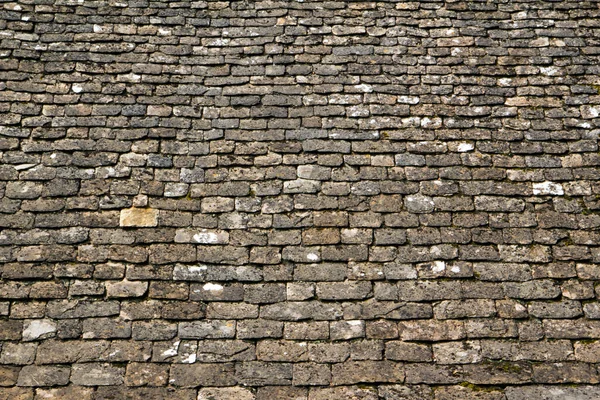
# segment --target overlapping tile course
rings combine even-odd
[[[596,1],[489,0],[485,1],[267,1],[25,0],[0,4],[0,400],[78,399],[395,400],[403,399],[450,400],[599,399],[600,323],[597,282],[600,278],[600,158],[597,145],[600,128],[600,7]]]

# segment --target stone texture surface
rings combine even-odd
[[[600,7],[597,1],[570,0],[324,1],[14,0],[0,5],[0,400],[80,399],[291,400],[485,400],[598,399],[600,378],[600,232]]]
[[[128,209],[122,209],[120,215],[120,219],[119,223],[121,227],[156,227],[158,223],[158,210],[154,209],[134,208]]]

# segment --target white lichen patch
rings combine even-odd
[[[170,357],[175,356],[177,355],[180,342],[181,341],[177,341],[172,344],[174,345],[163,352],[162,351],[162,356],[166,357]]]
[[[218,284],[209,283],[205,283],[207,284],[203,285],[203,290],[208,291],[221,291],[223,290],[223,286]]]
[[[181,360],[181,363],[187,364],[191,364],[195,362],[196,360],[196,355],[197,354],[193,353],[191,354],[190,354],[186,357]]]
[[[34,167],[38,164],[18,164],[20,165],[15,165],[14,167],[17,171],[29,169]]]
[[[425,117],[421,119],[421,127],[426,128],[438,128],[442,126],[442,119],[440,118],[435,117],[431,118],[427,117]]]
[[[419,103],[420,102],[420,98],[415,96],[399,96],[397,100],[398,103],[405,104],[415,105]]]
[[[55,333],[57,330],[56,324],[53,321],[45,319],[40,320],[32,320],[25,323],[22,337],[24,341],[35,340],[43,337],[47,335]]]
[[[516,303],[515,306],[515,310],[518,312],[523,312],[527,311],[527,308],[521,304],[520,303]]]
[[[462,143],[458,145],[457,150],[459,152],[466,152],[474,150],[474,144],[470,143]]]
[[[141,80],[141,75],[131,73],[127,74],[117,76],[117,81],[122,82],[139,83]]]
[[[201,280],[205,279],[206,272],[208,267],[204,265],[193,266],[180,264],[176,264],[173,273],[173,280]]]
[[[359,85],[355,85],[354,88],[359,90],[365,93],[372,93],[373,91],[373,87],[369,85],[365,84],[361,84]]]
[[[175,243],[188,243],[211,244],[227,244],[229,240],[229,233],[225,231],[218,231],[220,230],[213,231],[202,229],[201,230],[184,228],[176,230]]]
[[[560,75],[560,69],[557,67],[551,66],[553,67],[540,67],[540,72],[545,75],[550,76],[555,76]]]
[[[431,263],[431,268],[432,272],[437,273],[444,271],[446,267],[446,263],[443,261],[435,261]]]
[[[564,190],[561,184],[553,182],[547,181],[543,181],[545,182],[533,183],[533,195],[564,195]]]
[[[405,206],[409,212],[420,213],[428,213],[433,211],[435,207],[435,203],[431,197],[418,194],[410,195],[405,198]]]
[[[313,253],[308,253],[310,254],[306,254],[308,255],[306,256],[308,260],[313,261],[317,261],[319,260],[319,256],[318,255]]]
[[[440,256],[442,253],[442,249],[438,246],[432,246],[430,249],[430,254],[433,256]]]
[[[585,105],[580,108],[580,110],[582,118],[588,119],[592,119],[597,118],[600,114],[600,106],[595,106]]]
[[[214,233],[210,232],[202,232],[194,235],[193,236],[193,240],[199,243],[217,243],[219,240],[218,235]]]

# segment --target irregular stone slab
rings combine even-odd
[[[41,386],[58,386],[67,385],[69,381],[70,371],[70,367],[58,366],[45,366],[30,365],[23,367],[19,374],[17,385],[20,386],[36,387]]]
[[[2,352],[0,358],[0,364],[10,364],[19,365],[32,364],[35,358],[37,343],[17,343],[7,342],[2,345]]]
[[[91,400],[94,393],[94,389],[85,387],[67,386],[69,387],[46,389],[36,389],[36,396],[41,400],[86,400]]]
[[[147,400],[163,400],[167,399],[188,400],[196,400],[196,390],[192,389],[185,389],[168,387],[142,387],[112,386],[99,386],[93,394],[93,400],[138,400],[142,399]]]
[[[341,387],[325,388],[311,388],[309,393],[308,400],[328,400],[337,399],[360,400],[378,400],[379,398],[376,388],[372,387],[372,388],[360,386],[339,386]]]
[[[120,318],[90,318],[84,320],[82,327],[83,335],[83,339],[106,339],[127,338],[131,337],[131,321],[126,321]]]
[[[183,322],[179,323],[179,337],[184,338],[189,338],[202,339],[207,338],[216,339],[233,338],[235,335],[236,325],[236,321],[216,320],[212,320],[210,321],[205,321]]]
[[[119,314],[120,304],[116,301],[102,301],[80,300],[60,300],[58,301],[53,301],[48,303],[47,308],[47,315],[52,318],[62,319],[81,318],[99,317],[115,315]]]
[[[207,340],[201,340],[198,345],[198,351],[197,356],[198,362],[219,362],[242,361],[250,361],[255,359],[255,344],[249,341],[243,340],[229,340],[225,341]]]
[[[463,364],[480,362],[482,360],[480,343],[477,341],[463,341],[459,342],[455,341],[433,344],[434,361],[435,361],[439,364]]]
[[[506,399],[509,400],[596,400],[600,398],[600,387],[596,386],[586,386],[575,387],[561,386],[530,386],[508,387],[505,391]]]
[[[40,339],[44,339],[53,336],[57,330],[57,326],[55,322],[46,318],[41,320],[30,320],[24,322],[24,328],[22,337],[24,341],[30,341]]]
[[[14,320],[0,320],[0,340],[20,340],[23,327],[22,321]]]
[[[292,369],[293,365],[290,363],[252,361],[248,362],[236,363],[236,375],[237,381],[243,385],[248,386],[284,385],[290,385],[292,381]]]
[[[379,396],[386,400],[409,400],[413,399],[426,400],[431,400],[433,397],[433,392],[428,386],[422,385],[379,385],[378,388]],[[436,388],[436,395],[438,393]]]
[[[122,227],[156,227],[158,224],[158,217],[159,211],[155,209],[147,208],[130,208],[121,210],[120,215],[119,225]]]
[[[551,182],[549,181],[545,181],[540,183],[533,183],[533,195],[564,195],[564,191],[563,186],[559,183]]]
[[[428,213],[432,212],[435,206],[433,199],[431,197],[420,194],[406,196],[404,200],[404,204],[407,210],[412,213]]]
[[[3,365],[0,368],[0,387],[7,387],[16,384],[20,371],[20,367]]]
[[[144,295],[148,288],[148,282],[134,281],[123,280],[119,282],[107,282],[106,287],[106,293],[109,298],[120,298],[139,297]]]
[[[126,386],[164,386],[167,384],[168,376],[168,364],[138,363],[131,363],[127,365],[125,381]]]
[[[74,364],[71,376],[71,382],[77,385],[86,386],[98,386],[119,385],[123,383],[125,372],[125,368],[106,363],[88,363],[84,364]]]
[[[174,364],[171,366],[169,383],[175,386],[182,387],[217,386],[231,386],[237,383],[235,376],[234,363],[211,363],[201,364],[197,363],[195,364]]]
[[[254,394],[251,390],[245,388],[235,387],[227,387],[225,388],[204,388],[199,390],[197,400],[218,400],[222,399],[249,400],[253,400],[256,398]]]
[[[229,232],[221,230],[193,229],[177,229],[175,239],[175,243],[189,243],[212,244],[229,244]]]
[[[385,349],[385,357],[390,360],[406,361],[413,362],[430,362],[432,359],[432,350],[428,345],[399,341],[387,341]]]
[[[500,389],[483,386],[469,385],[468,384],[464,386],[455,385],[457,386],[445,386],[436,388],[435,395],[435,400],[506,400],[503,391]]]
[[[10,388],[4,386],[0,391],[0,400],[32,400],[34,395],[33,389],[27,388],[14,387]]]
[[[379,382],[394,383],[402,383],[404,380],[404,371],[402,363],[391,361],[346,361],[348,362],[332,364],[332,383],[335,385],[344,385],[362,383],[375,383]]]

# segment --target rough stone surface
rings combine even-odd
[[[67,385],[69,382],[70,368],[63,366],[47,366],[29,365],[22,368],[19,374],[17,382],[17,386],[29,387],[48,386],[60,386]]]
[[[249,400],[255,400],[256,398],[254,394],[251,390],[245,388],[233,387],[228,387],[226,388],[204,388],[199,390],[197,400],[211,400],[226,399]]]
[[[600,9],[598,1],[570,0],[403,1],[273,0],[174,1],[158,0],[18,0],[2,2],[0,9],[0,400],[163,400],[347,400],[480,400],[597,399],[600,362]]]
[[[132,208],[128,209],[123,209],[121,210],[119,223],[121,227],[156,227],[158,223],[158,210],[154,209],[138,208]]]
[[[57,331],[57,326],[55,321],[47,319],[40,320],[31,320],[25,322],[22,336],[22,340],[27,341],[43,339],[50,337]]]
[[[74,366],[71,373],[71,382],[76,385],[85,386],[98,386],[117,385],[122,384],[125,371],[123,367],[120,367],[109,364],[104,364],[88,363],[86,364],[79,364]]]

